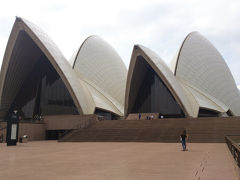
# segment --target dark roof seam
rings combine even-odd
[[[184,47],[185,42],[191,34],[195,33],[198,31],[194,31],[190,33],[185,37],[185,38],[182,44],[181,45],[180,49],[178,53],[176,64],[174,71],[174,76],[176,76],[177,69],[180,55],[182,51],[183,45]]]
[[[77,58],[83,46],[87,40],[93,37],[96,37],[98,35],[92,35],[88,37],[83,41],[83,42],[80,47],[75,57],[73,65],[72,64],[72,69],[74,69]]]

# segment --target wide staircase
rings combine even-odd
[[[189,142],[207,142],[211,143],[216,142],[224,142],[224,136],[229,135],[240,134],[240,117],[219,117],[217,118],[214,117],[210,118],[179,118],[148,120],[116,120],[108,121],[110,120],[102,121],[98,122],[87,128],[88,129],[75,130],[65,136],[58,141],[65,142],[179,142],[180,140],[179,136],[184,129],[186,129],[189,136]]]

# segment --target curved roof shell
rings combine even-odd
[[[99,37],[94,35],[87,38],[83,43],[79,49],[74,54],[71,59],[73,63],[73,68],[85,81],[90,87],[93,96],[95,101],[96,107],[103,109],[109,110],[117,114],[123,115],[124,107],[124,97],[126,81],[127,74],[127,70],[122,60],[115,50],[105,41]],[[98,106],[104,102],[112,105],[107,108],[100,107]]]
[[[40,59],[41,53],[48,59],[63,81],[71,96],[80,114],[93,114],[96,108],[112,112],[118,115],[123,115],[124,105],[124,95],[127,70],[121,59],[111,46],[97,36],[92,36],[86,39],[79,50],[74,53],[71,60],[74,62],[74,67],[72,67],[52,40],[39,28],[37,26],[26,20],[21,18],[16,18],[7,46],[4,57],[0,77],[0,115],[4,117],[11,105],[24,80],[29,75],[34,65]]]
[[[214,46],[205,38],[201,34],[197,32],[192,32],[187,36],[183,42],[181,47],[177,54],[173,60],[172,65],[172,70],[177,78],[178,78],[183,85],[188,87],[188,91],[190,91],[198,102],[200,107],[204,107],[208,109],[212,109],[221,112],[226,112],[229,108],[233,113],[235,115],[240,115],[240,99],[237,87],[232,75],[226,63],[223,58]]]
[[[24,79],[28,76],[32,66],[38,60],[34,57],[38,52],[37,51],[21,54],[23,48],[27,48],[27,44],[22,44],[17,40],[22,38],[22,34],[26,34],[26,36],[31,38],[36,45],[44,54],[48,59],[60,76],[72,97],[75,104],[80,114],[90,114],[94,112],[94,102],[91,95],[89,91],[82,81],[72,69],[70,65],[65,58],[61,52],[58,48],[48,36],[35,25],[24,19],[20,18],[16,18],[7,46],[4,57],[1,70],[0,79],[0,99],[1,115],[3,116],[8,110],[22,84]],[[23,57],[20,59],[17,57]]]
[[[125,97],[125,114],[129,114],[129,96],[132,83],[133,84],[137,82],[132,82],[132,77],[136,62],[137,58],[137,56],[142,56],[162,80],[170,91],[174,97],[175,99],[182,109],[186,117],[195,117],[197,116],[197,112],[195,112],[191,102],[190,102],[185,93],[184,90],[176,78],[168,67],[160,57],[155,53],[149,49],[143,46],[139,45],[135,45],[133,50],[131,59],[128,73],[126,90]]]

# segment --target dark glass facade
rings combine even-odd
[[[168,89],[164,83],[158,76],[149,64],[145,60],[142,56],[138,56],[132,78],[132,83],[130,88],[129,103],[130,107],[128,113],[159,113],[165,117],[186,117],[171,93]]]
[[[95,112],[95,114],[104,118],[104,120],[116,120],[120,117],[110,112],[100,109],[96,109]]]
[[[234,116],[234,115],[231,110],[229,110],[226,112],[229,117]]]
[[[77,108],[76,108],[72,98],[62,80],[52,65],[44,54],[42,53],[37,62],[34,66],[29,74],[24,81],[9,111],[10,112],[15,109],[19,109],[19,114],[25,119],[31,119],[41,115],[49,115],[72,114],[78,114]]]
[[[219,115],[219,113],[218,112],[206,109],[200,108],[199,110],[198,117],[218,117]]]

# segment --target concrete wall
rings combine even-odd
[[[5,142],[6,138],[6,128],[4,128],[8,125],[7,124],[6,122],[0,122],[0,135],[3,135],[3,139]]]
[[[89,126],[89,125],[94,123],[98,121],[98,117],[94,114],[90,114],[92,115],[65,115],[49,116],[45,116],[43,122],[20,122],[19,127],[19,137],[23,136],[24,135],[28,135],[30,141],[35,140],[45,140],[46,132],[46,130],[66,130],[84,128]],[[0,135],[3,134],[3,138],[5,142],[6,139],[6,129],[7,123],[5,122],[0,122]]]
[[[94,114],[90,114],[92,115],[72,115],[50,116],[46,116],[44,117],[44,121],[46,124],[46,130],[62,130],[75,129],[84,128],[88,126],[93,123],[97,122],[97,116]]]
[[[19,137],[20,137],[26,134],[27,135],[29,136],[29,140],[45,140],[45,136],[46,126],[44,123],[20,123],[19,130]]]
[[[25,122],[21,122],[19,125],[19,137],[23,136],[24,135],[28,135],[30,141],[31,140],[45,140],[45,136],[46,126],[44,123],[35,123]],[[5,122],[0,122],[0,130],[0,135],[3,134],[4,142],[6,139],[6,128],[4,129],[1,128],[3,128],[7,126],[7,123]]]

